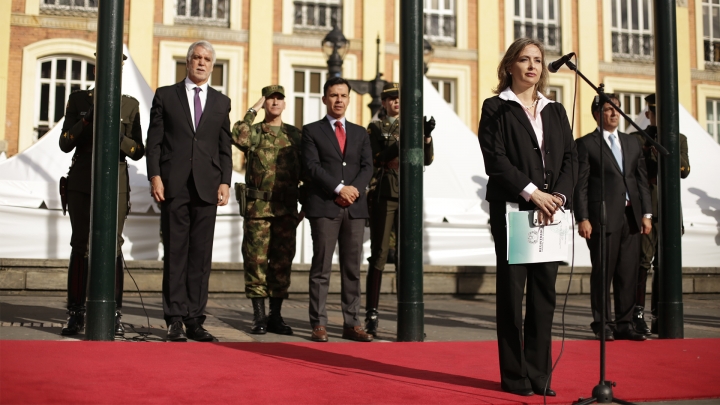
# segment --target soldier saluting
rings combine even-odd
[[[72,247],[68,271],[67,305],[68,321],[60,334],[65,335],[75,335],[84,329],[85,305],[88,275],[88,249],[90,230],[91,185],[93,138],[94,89],[76,91],[70,94],[66,109],[65,118],[59,143],[60,149],[67,154],[74,150],[73,161],[68,174],[66,188],[66,199],[72,227],[71,246]],[[121,102],[120,147],[119,162],[116,265],[115,274],[115,300],[116,304],[115,327],[115,335],[120,336],[124,335],[124,329],[120,321],[121,316],[124,274],[121,248],[124,241],[122,233],[126,217],[129,210],[129,186],[126,157],[137,160],[143,157],[145,151],[142,139],[138,101],[130,96],[122,95]],[[128,58],[123,54],[123,60]]]
[[[400,114],[399,83],[387,83],[383,88],[381,99],[385,115],[382,120],[370,122],[367,130],[370,139],[376,183],[375,189],[369,197],[370,211],[371,252],[366,283],[366,332],[374,336],[377,334],[379,297],[382,276],[388,256],[391,231],[394,225],[397,230],[399,199],[399,170]],[[434,149],[431,134],[435,126],[434,117],[430,121],[424,120],[424,165],[430,165],[434,158]]]
[[[245,278],[246,296],[252,300],[254,318],[251,333],[262,334],[269,332],[290,335],[294,332],[283,320],[281,313],[282,302],[288,295],[291,267],[296,249],[296,227],[304,215],[297,210],[298,192],[301,176],[301,132],[296,127],[283,123],[281,115],[285,108],[285,94],[283,86],[273,85],[262,88],[262,97],[246,114],[243,120],[235,123],[232,130],[233,143],[246,155],[246,191],[247,204],[244,216],[244,235],[242,244]],[[259,107],[265,109],[265,117],[261,123],[253,124]],[[269,297],[270,317],[265,316],[265,297]]]

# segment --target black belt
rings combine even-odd
[[[283,201],[287,201],[292,199],[297,200],[297,193],[283,193],[264,191],[249,188],[245,191],[247,192],[247,197],[250,198],[259,200],[280,202]]]

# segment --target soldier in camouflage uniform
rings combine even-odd
[[[284,323],[281,313],[282,300],[287,297],[290,280],[291,264],[296,252],[296,228],[302,217],[297,208],[301,169],[300,153],[301,131],[295,127],[282,122],[281,115],[285,107],[283,86],[273,85],[262,89],[262,97],[246,114],[243,120],[234,124],[232,135],[235,145],[245,153],[247,164],[246,174],[247,192],[247,205],[244,222],[244,235],[242,246],[245,276],[246,294],[252,301],[254,317],[251,333],[262,334],[269,332],[291,335],[293,330]],[[258,108],[265,108],[265,117],[262,123],[253,124]],[[270,315],[265,317],[265,297],[269,297]]]
[[[636,332],[649,335],[657,332],[657,323],[659,290],[658,261],[657,255],[659,235],[658,216],[658,163],[657,150],[648,143],[640,132],[633,133],[643,145],[643,151],[647,168],[647,176],[651,193],[653,221],[653,226],[650,233],[642,236],[641,254],[635,305],[633,319],[633,325]],[[651,123],[645,130],[654,140],[658,141],[657,137],[656,98],[655,94],[651,94],[645,97],[648,108],[646,115]],[[687,139],[685,135],[680,134],[680,175],[683,180],[690,174]],[[651,299],[651,328],[648,327],[644,319],[644,313],[647,279],[651,267],[653,267],[652,294]]]
[[[60,334],[65,335],[75,335],[84,329],[84,321],[88,274],[88,250],[90,231],[91,185],[93,137],[94,89],[75,91],[69,96],[62,131],[59,142],[60,148],[65,154],[75,150],[67,179],[66,194],[72,229],[71,244],[72,249],[69,261],[67,299],[68,321]],[[117,253],[115,276],[115,300],[116,304],[115,327],[115,335],[124,336],[124,329],[120,321],[121,315],[124,275],[121,247],[124,241],[122,233],[126,217],[129,210],[129,186],[126,157],[137,160],[143,157],[145,151],[143,143],[138,100],[124,94],[121,98],[120,148],[118,174]]]
[[[370,210],[371,254],[366,283],[366,333],[377,336],[379,296],[382,276],[388,256],[391,231],[393,227],[398,230],[399,184],[399,154],[400,118],[399,88],[397,83],[386,83],[380,96],[386,113],[382,120],[371,122],[367,129],[371,144],[375,171],[376,186],[369,198]],[[431,133],[435,125],[434,118],[429,121],[424,120],[424,165],[430,165],[435,157]]]

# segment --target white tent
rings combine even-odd
[[[424,171],[424,262],[428,264],[463,265],[495,265],[494,245],[488,227],[488,205],[484,200],[487,181],[482,156],[475,133],[464,124],[429,82],[424,80],[424,110],[426,115],[435,117],[437,126],[433,134],[435,146],[435,162]],[[67,172],[72,155],[60,152],[58,145],[62,120],[41,139],[28,149],[0,163],[0,258],[68,258],[70,251],[69,242],[71,231],[69,217],[62,215],[58,191],[58,179]],[[720,186],[710,177],[720,172],[720,148],[686,111],[681,110],[681,130],[688,136],[692,169],[690,177],[681,183],[686,233],[683,239],[683,266],[716,266],[720,261]],[[125,226],[123,252],[127,259],[154,260],[161,258],[159,235],[159,218],[157,206],[151,199],[146,174],[145,159],[129,162],[132,209]],[[237,214],[237,205],[232,197],[229,205],[218,210],[213,253],[213,261],[241,262],[242,218]],[[139,99],[142,128],[147,129],[153,93],[142,77],[129,55],[123,71],[123,92]],[[296,263],[309,263],[313,254],[309,225],[306,220],[298,227]],[[589,265],[589,255],[584,241],[576,236],[576,265]],[[365,256],[369,256],[369,242],[366,230]],[[233,182],[242,181],[242,174],[233,173]]]

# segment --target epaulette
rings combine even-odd
[[[126,97],[137,101],[137,99],[130,95],[124,94],[122,94],[122,97]]]
[[[91,90],[76,89],[71,92],[71,94],[82,92],[88,92]]]

